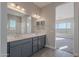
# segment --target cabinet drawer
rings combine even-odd
[[[38,40],[38,37],[34,37],[33,40],[34,42],[34,40]]]
[[[32,41],[32,39],[25,39],[21,40],[12,42],[10,42],[10,47],[14,47],[21,44],[26,43],[30,43],[28,42]]]

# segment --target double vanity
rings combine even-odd
[[[15,37],[14,37],[9,36],[8,38],[7,49],[8,51],[7,50],[8,56],[9,57],[28,57],[32,56],[32,55],[40,50],[45,47],[46,39],[46,34],[27,34],[23,35],[18,35]]]
[[[34,16],[30,14],[28,15],[29,14],[25,11],[23,12],[19,12],[15,7],[15,11],[13,7],[12,9],[12,5],[10,9],[10,6],[8,6],[7,11],[8,11],[7,14],[7,56],[12,57],[27,57],[31,56],[36,52],[43,48],[44,47],[45,47],[46,40],[46,36],[45,32],[46,34],[45,23],[45,18],[44,20],[40,20],[40,17],[39,19],[35,17],[32,17]],[[19,4],[15,3],[13,4],[17,5]],[[11,3],[7,3],[10,5],[11,5]],[[34,15],[36,14],[35,12]]]

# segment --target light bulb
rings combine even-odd
[[[17,6],[13,3],[11,3],[10,6],[14,7]]]
[[[24,11],[26,9],[22,8],[21,10]]]
[[[20,6],[15,7],[18,9],[20,9]]]
[[[36,18],[36,15],[34,15],[32,16]]]

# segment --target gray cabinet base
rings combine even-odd
[[[41,49],[45,47],[46,39],[46,35],[42,35],[44,36],[40,36],[32,38],[22,40],[13,42],[8,42],[7,47],[7,53],[8,55],[6,56],[11,57],[29,57],[33,55],[35,53]]]

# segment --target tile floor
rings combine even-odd
[[[48,48],[44,48],[42,49],[38,52],[37,52],[33,55],[31,56],[34,57],[73,57],[73,55],[67,52],[59,50],[56,50]]]
[[[56,49],[58,49],[71,53],[73,53],[73,39],[68,38],[56,37]]]

